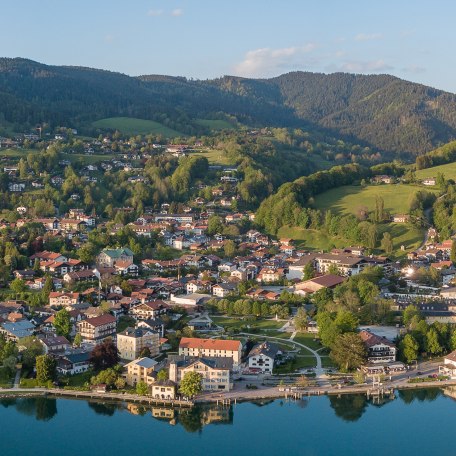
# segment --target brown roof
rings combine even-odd
[[[305,282],[303,283],[314,283],[327,288],[331,288],[335,286],[340,284],[346,280],[345,278],[337,275],[329,274],[328,275],[324,275],[319,277],[316,277]]]
[[[240,347],[241,342],[237,340],[231,340],[209,339],[189,338],[183,337],[180,342],[179,348],[204,349],[215,350],[221,350],[238,351]]]
[[[376,345],[382,344],[387,345],[391,347],[395,347],[395,345],[390,341],[384,337],[381,337],[374,334],[368,331],[364,330],[362,330],[359,334],[361,338],[367,347],[372,347]]]
[[[116,322],[116,318],[113,316],[109,314],[104,314],[106,315],[103,315],[87,319],[85,321],[93,326],[97,327],[98,326],[102,326],[107,324]]]

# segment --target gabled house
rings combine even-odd
[[[258,371],[262,373],[272,373],[274,365],[275,360],[277,356],[280,352],[279,347],[275,344],[265,341],[267,342],[260,343],[254,346],[249,353],[247,357],[248,361],[248,367],[253,371]]]

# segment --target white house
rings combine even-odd
[[[255,345],[250,352],[248,356],[248,365],[249,369],[263,373],[272,373],[275,359],[280,351],[278,346],[272,343],[266,341],[262,343]]]

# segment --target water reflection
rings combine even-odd
[[[44,397],[28,397],[26,398],[13,398],[0,401],[1,405],[6,408],[11,406],[15,407],[18,412],[24,415],[35,417],[38,421],[50,421],[57,413],[57,400]]]
[[[215,404],[201,404],[191,408],[154,407],[137,404],[96,401],[90,401],[86,403],[90,409],[97,414],[109,417],[120,411],[143,417],[167,422],[171,425],[180,425],[189,433],[202,432],[204,426],[218,424],[233,424],[235,406],[223,406]],[[372,396],[368,398],[366,394],[348,394],[332,395],[328,397],[329,403],[336,416],[345,422],[357,422],[371,406],[379,407],[386,406],[398,397],[405,404],[410,404],[415,401],[424,402],[434,401],[443,394],[456,400],[456,387],[449,387],[442,390],[438,388],[407,390],[402,390],[392,396]],[[32,417],[40,421],[50,421],[57,413],[57,400],[44,397],[28,397],[26,398],[11,398],[0,400],[0,405],[5,408],[13,407],[21,414]],[[297,407],[301,408],[303,413],[307,413],[306,407],[312,402],[312,398],[305,398],[296,401]],[[265,400],[251,403],[255,405],[268,407],[273,401]],[[285,402],[281,400],[277,403],[282,406]]]

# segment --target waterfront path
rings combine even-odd
[[[322,366],[322,362],[321,357],[316,351],[309,347],[292,339],[293,338],[286,339],[272,336],[268,336],[262,335],[243,332],[239,334],[248,336],[259,337],[274,340],[280,342],[286,342],[291,343],[307,350],[312,353],[316,359],[316,365],[315,372],[317,379],[323,376],[325,372]]]

